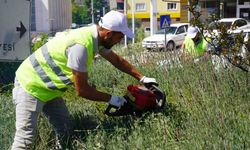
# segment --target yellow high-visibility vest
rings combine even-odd
[[[95,28],[91,27],[78,28],[80,29],[71,30],[63,32],[56,36],[44,45],[37,50],[25,60],[20,66],[16,72],[16,77],[18,81],[24,90],[33,96],[44,102],[46,102],[62,95],[63,92],[66,91],[68,85],[73,83],[73,77],[72,70],[67,67],[67,59],[66,52],[67,48],[75,44],[80,44],[86,47],[88,56],[87,64],[88,72],[90,72],[93,59],[94,55],[93,44],[93,37],[92,33]]]
[[[198,57],[203,55],[206,49],[207,45],[207,42],[203,37],[200,43],[196,46],[194,42],[190,37],[186,36],[185,40],[184,41],[185,46],[185,50],[194,57]]]

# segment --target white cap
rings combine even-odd
[[[117,11],[112,10],[112,11],[109,12],[102,17],[101,18],[100,22],[99,20],[99,25],[104,28],[112,31],[122,32],[125,35],[130,38],[133,38],[134,36],[134,35],[130,29],[128,28],[127,24],[127,20],[125,15],[124,14]]]
[[[199,31],[198,27],[194,26],[196,27],[193,26],[191,26],[188,28],[187,35],[188,36],[191,38],[194,38]]]

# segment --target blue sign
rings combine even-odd
[[[163,29],[169,27],[171,23],[171,20],[170,15],[161,15],[160,18],[160,28]]]

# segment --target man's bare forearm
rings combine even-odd
[[[124,72],[134,77],[138,80],[140,80],[143,76],[139,71],[126,60],[120,56],[113,52],[111,52],[107,55],[101,55],[106,59],[115,67],[123,72]]]

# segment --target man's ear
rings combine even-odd
[[[112,37],[113,33],[112,31],[108,30],[107,29],[106,35],[106,39],[108,39]]]

